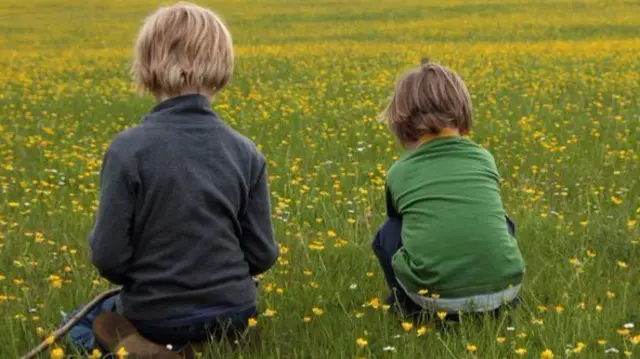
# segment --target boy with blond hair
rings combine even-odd
[[[249,319],[256,315],[256,287],[252,277],[267,271],[275,264],[279,251],[272,228],[265,158],[252,142],[229,127],[211,108],[211,99],[226,86],[232,77],[234,57],[230,33],[215,12],[193,4],[181,2],[175,5],[161,8],[145,20],[136,43],[133,70],[138,87],[156,98],[158,103],[143,119],[140,124],[117,135],[106,150],[101,173],[100,202],[90,240],[92,262],[104,278],[123,287],[121,292],[105,301],[71,332],[71,338],[84,349],[95,347],[94,337],[89,329],[93,327],[97,342],[110,351],[126,342],[131,346],[126,351],[139,357],[161,353],[164,345],[200,341],[226,330],[239,331],[245,328]]]
[[[463,136],[470,131],[472,123],[472,107],[470,95],[463,81],[457,74],[438,64],[425,60],[421,66],[409,72],[398,82],[392,99],[382,116],[406,152],[392,165],[387,174],[387,209],[388,219],[373,239],[373,249],[383,269],[386,281],[393,293],[389,300],[397,304],[404,313],[413,315],[422,312],[445,312],[453,317],[465,312],[494,312],[517,297],[524,274],[524,263],[515,238],[514,225],[506,215],[501,198],[499,175],[494,159],[488,151]]]

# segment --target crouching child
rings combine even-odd
[[[107,148],[102,165],[100,196],[95,225],[90,235],[91,259],[99,273],[110,282],[122,286],[121,292],[103,302],[71,330],[70,339],[81,348],[89,351],[100,345],[118,347],[124,338],[116,338],[114,333],[134,332],[138,339],[130,340],[127,353],[147,356],[151,342],[156,348],[204,340],[213,336],[242,331],[257,313],[256,287],[253,277],[265,272],[275,264],[280,251],[272,230],[266,160],[251,141],[233,130],[211,108],[211,101],[227,84],[232,76],[234,57],[230,33],[216,14],[209,10],[189,3],[181,3],[161,8],[145,20],[136,43],[133,71],[139,88],[155,97],[157,103],[138,125],[118,134]],[[104,317],[98,326],[95,322],[105,313],[115,313]]]
[[[383,269],[386,281],[392,292],[389,301],[394,303],[406,314],[413,315],[419,313],[447,315],[455,319],[459,313],[492,313],[516,300],[525,273],[523,260],[515,236],[515,226],[507,216],[501,198],[499,174],[493,156],[486,150],[463,135],[469,132],[472,122],[471,98],[463,80],[455,73],[433,62],[425,61],[421,66],[409,72],[397,83],[393,97],[383,116],[405,151],[387,172],[387,219],[374,238],[373,249]]]

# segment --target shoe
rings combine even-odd
[[[123,348],[128,354],[127,358],[144,359],[181,359],[181,356],[163,346],[150,341],[139,334],[137,330],[133,324],[123,316],[114,312],[106,312],[99,315],[94,322],[93,327],[94,334],[98,343],[110,352],[116,353]]]

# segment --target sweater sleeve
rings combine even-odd
[[[92,262],[102,276],[115,284],[125,284],[126,274],[128,269],[128,265],[133,253],[130,236],[135,202],[135,190],[130,174],[125,165],[112,150],[107,150],[102,165],[100,187],[99,206],[97,211],[95,225],[89,237]]]
[[[248,201],[245,213],[241,219],[242,231],[241,245],[245,254],[245,258],[249,265],[251,275],[254,276],[264,273],[274,265],[279,255],[279,247],[274,237],[271,219],[271,209],[266,167],[266,162],[261,155],[257,168],[258,174],[250,189]]]

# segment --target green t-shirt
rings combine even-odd
[[[510,235],[506,221],[506,214],[501,198],[499,176],[493,156],[486,150],[468,139],[456,136],[435,138],[415,150],[407,153],[391,166],[387,175],[388,204],[402,219],[402,248],[393,256],[393,267],[397,277],[408,290],[417,293],[425,289],[430,294],[438,294],[442,298],[457,298],[497,292],[521,283],[524,275],[524,262],[515,238]]]

